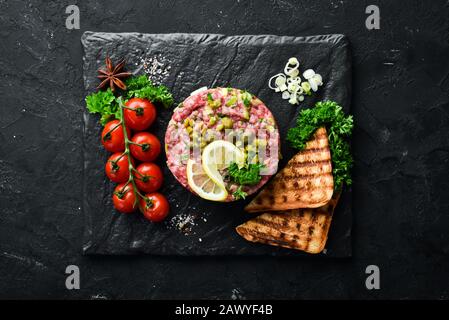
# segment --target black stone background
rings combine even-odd
[[[448,162],[449,144],[449,5],[446,1],[275,1],[202,1],[195,5],[190,1],[77,1],[81,11],[81,30],[72,31],[65,28],[65,9],[72,1],[37,1],[0,1],[0,111],[0,298],[344,298],[449,298],[449,232]],[[353,142],[355,159],[353,198],[353,257],[345,260],[296,258],[252,257],[86,257],[81,255],[83,225],[81,212],[82,194],[81,182],[82,164],[81,150],[83,97],[81,33],[86,30],[116,32],[130,31],[152,33],[182,32],[199,33],[306,35],[344,32],[351,42],[353,57],[353,111],[356,123]],[[365,287],[365,267],[371,264],[379,265],[381,273],[381,290],[368,291]],[[365,27],[365,7],[370,4],[379,5],[381,12],[381,29],[369,31]],[[70,264],[79,265],[81,272],[81,289],[69,291],[65,287],[65,267]]]

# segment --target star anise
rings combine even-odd
[[[115,67],[112,63],[111,59],[107,56],[105,61],[106,69],[99,69],[98,71],[99,75],[97,77],[102,80],[97,89],[103,88],[109,85],[112,91],[115,91],[115,86],[123,90],[126,90],[126,84],[121,80],[131,75],[131,72],[124,72],[123,69],[125,64],[125,60],[123,58]]]

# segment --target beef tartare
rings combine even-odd
[[[277,170],[279,157],[279,134],[276,122],[271,112],[261,100],[246,91],[232,88],[215,88],[196,91],[175,108],[173,115],[168,125],[165,138],[165,147],[167,158],[167,165],[177,180],[185,187],[196,194],[210,200],[223,201],[232,201],[240,199],[255,192],[264,185]],[[208,198],[208,193],[217,195]],[[229,155],[234,156],[231,160],[227,159]]]

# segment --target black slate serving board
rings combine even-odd
[[[317,101],[327,99],[335,100],[343,106],[346,113],[350,112],[351,92],[351,61],[348,40],[342,35],[331,35],[300,37],[263,35],[245,36],[228,36],[212,34],[157,34],[85,32],[82,37],[84,52],[84,78],[86,93],[94,91],[98,83],[96,70],[103,65],[105,56],[110,55],[113,61],[126,57],[128,70],[138,74],[143,73],[142,58],[162,55],[171,68],[163,83],[169,87],[177,102],[184,100],[190,92],[202,86],[228,86],[245,89],[262,99],[274,114],[279,126],[282,143],[281,147],[283,158],[280,163],[280,169],[296,152],[288,146],[284,138],[289,127],[293,126],[299,109],[311,106]],[[129,215],[116,212],[111,204],[111,196],[114,184],[109,182],[105,176],[103,169],[109,154],[103,150],[99,140],[101,129],[97,116],[84,113],[84,142],[83,209],[85,221],[85,230],[83,252],[87,254],[131,254],[144,253],[162,255],[259,255],[296,256],[305,254],[297,251],[247,242],[235,232],[234,227],[254,216],[244,212],[243,207],[252,199],[230,203],[213,203],[196,197],[177,183],[165,164],[165,155],[161,155],[158,161],[164,172],[165,181],[161,192],[166,195],[171,205],[171,213],[166,222],[158,224],[149,223],[138,213]],[[282,71],[287,59],[293,56],[299,58],[301,71],[311,67],[323,76],[324,84],[313,97],[307,97],[299,107],[290,105],[266,86],[270,76]],[[345,190],[334,215],[325,253],[320,255],[332,257],[351,257],[352,190]],[[172,112],[160,108],[157,120],[151,129],[162,141]],[[170,218],[186,215],[194,217],[194,224],[188,233],[182,232],[171,223]]]

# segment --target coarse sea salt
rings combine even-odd
[[[184,214],[179,214],[172,217],[169,223],[170,226],[180,231],[185,234],[192,234],[193,230],[192,230],[195,225],[196,225],[195,220],[195,216],[196,215],[183,213]]]
[[[156,85],[160,85],[169,75],[171,68],[168,61],[166,57],[162,56],[162,54],[157,54],[159,55],[140,57],[140,63],[142,67],[144,72],[148,77],[151,82]]]

